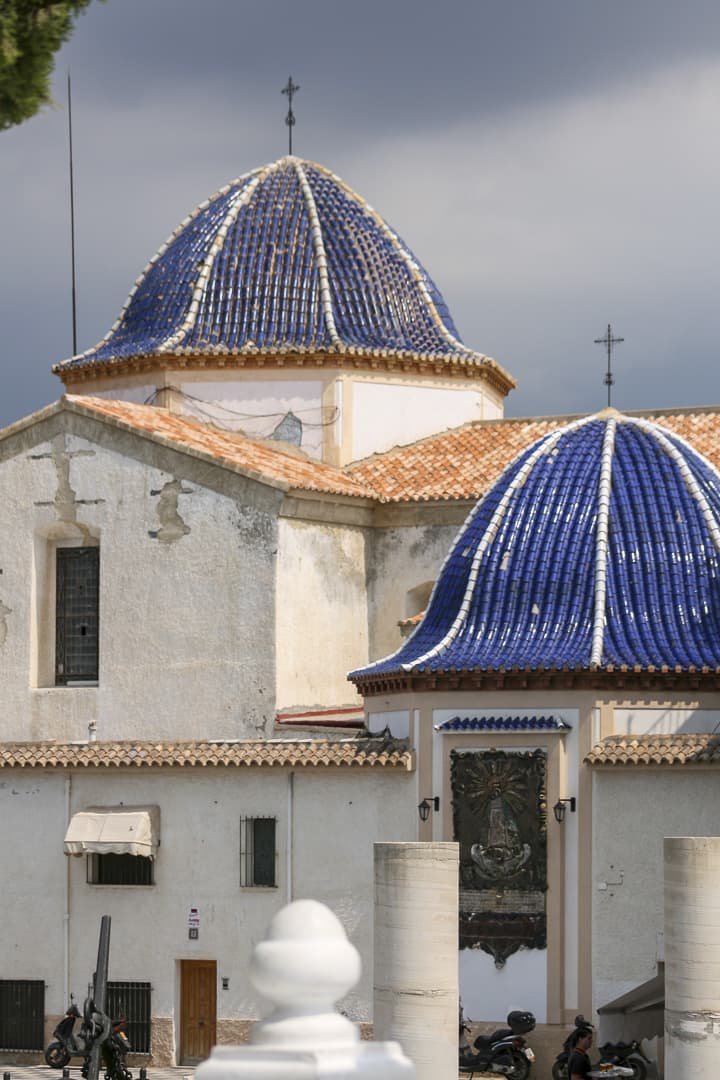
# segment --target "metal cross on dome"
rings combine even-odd
[[[292,131],[296,121],[292,108],[292,102],[294,94],[299,91],[300,86],[293,83],[292,77],[290,76],[287,84],[281,91],[283,94],[288,96],[288,111],[285,120],[286,126],[288,127],[289,149],[289,154],[292,155]]]
[[[594,343],[605,345],[607,352],[607,371],[604,377],[604,381],[608,388],[608,407],[611,407],[611,388],[615,381],[611,366],[612,350],[616,344],[624,342],[624,338],[613,336],[611,324],[609,322],[605,336],[601,338],[594,339]]]

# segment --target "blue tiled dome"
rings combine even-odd
[[[56,366],[59,375],[70,368],[104,366],[148,356],[277,355],[300,352],[435,358],[454,364],[490,366],[508,381],[507,390],[515,383],[494,361],[463,346],[440,292],[410,250],[379,215],[359,196],[326,168],[294,157],[286,157],[236,179],[195,210],[160,249],[139,278],[121,314],[107,336],[95,347]]]
[[[425,616],[413,635],[394,655],[352,674],[357,680],[412,673],[567,669],[590,671],[693,672],[720,667],[720,475],[704,458],[677,436],[653,423],[611,411],[575,421],[546,435],[519,455],[468,517],[452,548],[436,584]]]

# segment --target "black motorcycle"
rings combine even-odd
[[[105,1013],[98,1010],[91,998],[85,1000],[81,1025],[78,1031],[74,1031],[75,1023],[82,1015],[71,996],[71,1004],[63,1018],[53,1032],[54,1038],[45,1051],[45,1062],[52,1068],[63,1069],[74,1055],[83,1057],[82,1076],[87,1077],[92,1049],[95,1044],[100,1045],[106,1080],[132,1080],[132,1074],[125,1064],[130,1045],[126,1032],[127,1021],[125,1016],[112,1021]]]
[[[468,1044],[467,1037],[470,1030],[465,1020],[460,1010],[459,1073],[490,1072],[506,1076],[513,1080],[527,1080],[535,1056],[523,1036],[535,1028],[535,1018],[531,1012],[511,1011],[507,1017],[508,1027],[498,1029],[486,1036],[480,1035],[475,1038],[472,1050]]]
[[[611,1064],[624,1069],[629,1080],[645,1080],[651,1060],[644,1051],[640,1041],[635,1040],[630,1042],[606,1043],[598,1048],[599,1058],[595,1066],[603,1064]],[[568,1062],[571,1050],[571,1042],[574,1032],[572,1032],[565,1041],[563,1048],[552,1067],[552,1080],[568,1080]],[[575,1031],[579,1029],[592,1030],[592,1026],[580,1014],[575,1020]]]
[[[48,1045],[44,1053],[45,1060],[48,1066],[55,1069],[62,1069],[68,1064],[73,1056],[80,1056],[85,1057],[89,1054],[90,1045],[82,1024],[78,1033],[74,1031],[76,1020],[81,1019],[81,1014],[71,995],[71,1003],[62,1019],[53,1031],[53,1040]]]

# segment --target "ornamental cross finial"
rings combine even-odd
[[[288,127],[289,149],[289,153],[291,156],[293,152],[292,145],[292,134],[293,128],[296,122],[292,107],[293,95],[300,90],[300,86],[293,83],[292,77],[290,76],[287,84],[281,91],[283,94],[288,96],[288,111],[285,120],[286,126]]]
[[[594,339],[594,343],[604,345],[607,352],[607,371],[604,377],[604,381],[608,389],[608,407],[611,407],[611,388],[615,381],[611,366],[612,352],[613,348],[616,344],[624,342],[624,338],[613,336],[611,324],[608,324],[606,333],[603,338]]]

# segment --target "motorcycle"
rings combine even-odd
[[[55,1040],[49,1044],[45,1052],[46,1063],[52,1068],[64,1068],[73,1056],[83,1056],[82,1076],[87,1079],[91,1053],[95,1044],[100,1044],[106,1080],[132,1080],[132,1075],[126,1064],[126,1058],[131,1046],[126,1033],[127,1019],[123,1017],[113,1021],[105,1013],[98,1011],[91,998],[86,999],[83,1010],[82,1023],[78,1032],[74,1032],[75,1022],[81,1015],[78,1008],[71,996],[71,1004],[53,1033]]]
[[[73,1056],[79,1056],[86,1057],[89,1053],[89,1041],[83,1030],[82,1024],[79,1032],[75,1034],[74,1029],[76,1020],[81,1018],[81,1014],[71,994],[71,1002],[62,1019],[53,1031],[53,1040],[48,1045],[44,1053],[46,1064],[50,1067],[56,1069],[62,1069],[68,1064]]]
[[[531,1012],[511,1011],[507,1017],[508,1027],[497,1029],[488,1036],[478,1035],[473,1042],[474,1052],[468,1044],[467,1039],[470,1029],[463,1016],[461,1007],[460,1020],[459,1070],[462,1073],[491,1072],[506,1076],[513,1080],[527,1080],[535,1056],[523,1036],[535,1028],[535,1018]]]
[[[132,1080],[132,1074],[126,1064],[126,1057],[131,1048],[125,1029],[128,1021],[124,1016],[112,1021],[106,1013],[97,1009],[92,999],[87,998],[84,1005],[84,1029],[89,1033],[91,1042],[90,1053],[95,1045],[99,1043],[105,1072],[104,1076],[105,1080]],[[87,1080],[90,1062],[89,1052],[81,1071],[82,1077]]]
[[[613,1043],[607,1042],[598,1048],[599,1058],[595,1066],[603,1064],[611,1064],[621,1069],[628,1080],[646,1080],[647,1073],[651,1060],[643,1049],[641,1041],[635,1040],[628,1043],[624,1042]],[[573,1032],[566,1039],[563,1048],[552,1067],[552,1080],[568,1080],[568,1063]],[[592,1026],[580,1015],[575,1018],[575,1030],[581,1027],[592,1031]]]

